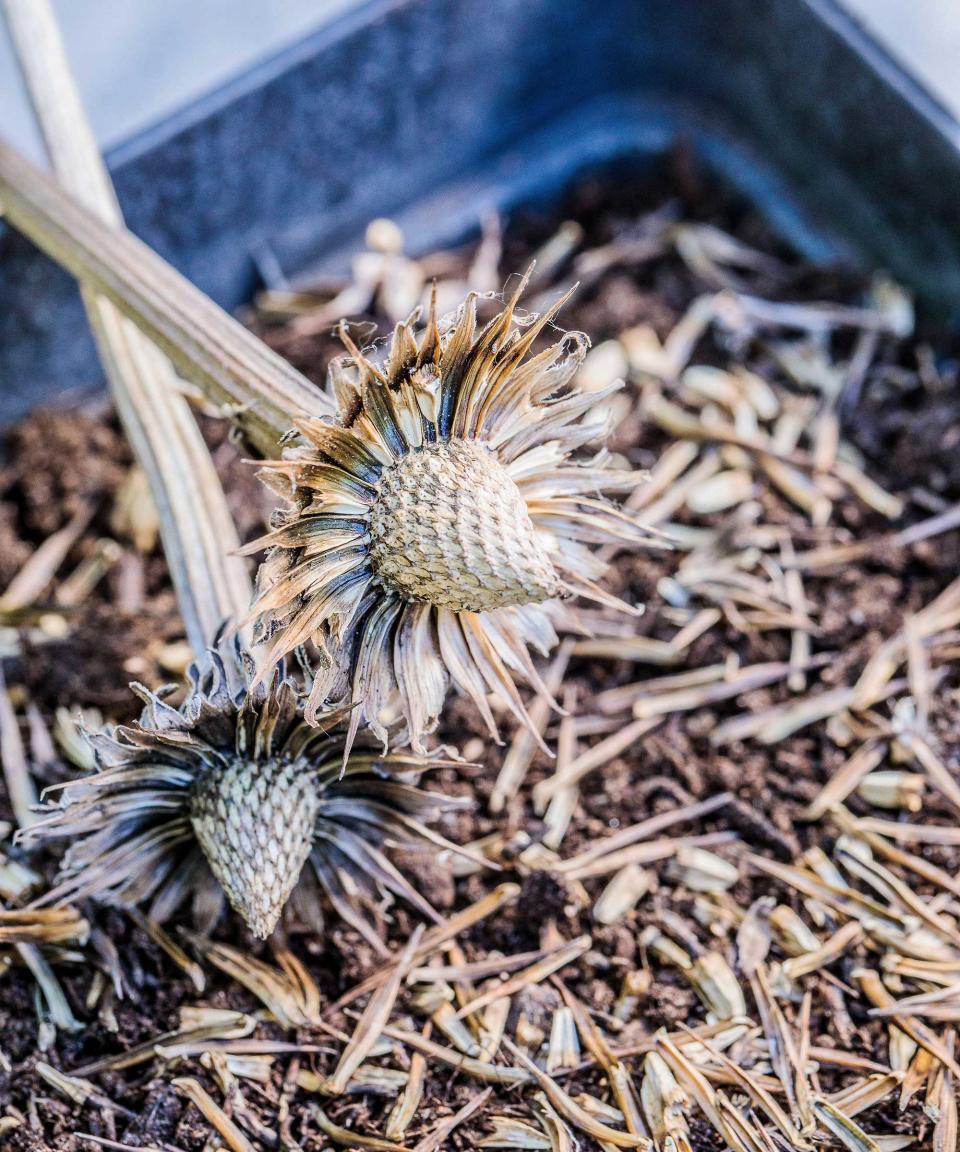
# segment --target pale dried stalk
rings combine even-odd
[[[0,666],[0,763],[11,808],[18,826],[23,829],[39,819],[35,811],[38,801],[36,785],[31,774],[15,710],[7,692],[5,678]]]
[[[519,728],[505,757],[489,801],[489,811],[494,814],[501,812],[509,800],[516,796],[537,750],[537,736],[542,737],[545,732],[551,709],[549,699],[539,694],[529,708],[530,727],[523,726]],[[551,697],[559,694],[569,661],[573,645],[572,641],[566,639],[560,647],[544,678],[544,682]]]
[[[30,943],[18,943],[14,946],[24,964],[28,967],[42,992],[53,1024],[61,1031],[70,1032],[79,1032],[83,1026],[74,1016],[68,1000],[51,966],[38,946]]]
[[[563,873],[576,872],[604,857],[642,841],[656,836],[677,823],[699,821],[730,803],[733,798],[731,793],[724,792],[702,801],[672,809],[630,826],[600,841],[591,848],[558,864],[556,871]]]
[[[492,988],[482,993],[459,1009],[457,1015],[461,1018],[471,1015],[501,997],[511,996],[527,986],[539,983],[551,974],[582,956],[593,944],[590,936],[581,936],[559,948],[546,957],[514,975]]]
[[[385,1134],[388,1140],[401,1140],[419,1108],[423,1093],[427,1070],[427,1062],[423,1053],[415,1051],[410,1058],[408,1079],[404,1089],[387,1119]],[[425,1025],[422,1035],[429,1040],[431,1026],[429,1022]]]
[[[151,491],[159,510],[162,540],[188,638],[196,657],[201,657],[226,619],[242,619],[253,593],[243,560],[234,554],[240,545],[214,466],[169,362],[91,283],[82,283],[83,300],[118,411],[135,454],[148,477]],[[3,0],[3,10],[53,166],[63,188],[122,236],[120,209],[75,87],[49,0]],[[101,226],[49,183],[51,212],[66,221],[73,210],[92,225]],[[4,190],[3,203],[11,222],[18,221],[17,197]],[[102,260],[109,249],[100,243],[93,251]],[[7,152],[0,144],[0,159]]]
[[[883,742],[869,741],[856,749],[842,766],[833,773],[828,782],[803,813],[803,820],[817,820],[833,807],[841,804],[855,790],[862,779],[880,765],[886,757],[888,746]]]
[[[85,943],[89,934],[89,925],[73,907],[51,909],[8,910],[0,908],[0,946],[14,943],[31,944],[58,944]]]
[[[351,1078],[377,1041],[390,1015],[406,974],[413,965],[423,932],[423,925],[419,925],[405,947],[388,981],[375,991],[364,1012],[353,1036],[342,1054],[334,1073],[322,1083],[321,1090],[326,1094],[335,1096],[344,1093]]]
[[[531,1076],[521,1068],[506,1065],[489,1063],[483,1060],[469,1057],[445,1047],[417,1032],[411,1032],[388,1025],[383,1030],[383,1035],[454,1069],[483,1082],[512,1086],[531,1082]]]
[[[575,1101],[550,1077],[539,1069],[518,1047],[505,1037],[504,1045],[520,1066],[532,1076],[547,1097],[551,1105],[572,1125],[598,1142],[606,1142],[616,1147],[635,1148],[650,1148],[651,1142],[641,1136],[619,1131],[597,1121]]]
[[[38,1060],[35,1071],[43,1080],[70,1101],[79,1106],[91,1104],[103,1110],[116,1113],[128,1119],[133,1119],[136,1114],[124,1108],[97,1091],[95,1087],[90,1081],[65,1074],[47,1063]]]
[[[543,813],[549,799],[557,793],[566,789],[577,783],[585,776],[597,768],[607,764],[658,725],[660,721],[658,716],[652,720],[646,719],[637,720],[611,735],[567,765],[562,773],[558,771],[551,777],[541,782],[535,787],[533,795],[535,810]]]
[[[520,893],[520,885],[505,882],[472,905],[453,915],[426,932],[413,963],[422,963],[434,953],[439,947],[502,908],[516,901]],[[328,1015],[350,1004],[363,995],[377,988],[385,981],[391,978],[398,960],[392,957],[387,963],[344,994],[324,1010],[324,1015]]]
[[[27,608],[39,598],[70,551],[80,538],[90,523],[95,507],[93,501],[84,501],[65,526],[47,537],[30,556],[12,580],[0,598],[0,612],[14,615],[18,610]]]
[[[960,1068],[950,1052],[929,1029],[920,1023],[896,1012],[896,1002],[886,988],[877,972],[863,968],[854,970],[852,977],[858,984],[869,1002],[876,1008],[890,1010],[890,1017],[897,1026],[935,1059],[945,1065],[954,1076],[960,1077]]]
[[[438,1124],[435,1129],[416,1145],[413,1152],[436,1152],[446,1141],[453,1131],[486,1105],[492,1093],[492,1088],[487,1088],[461,1108],[457,1113]]]
[[[222,1138],[228,1148],[235,1152],[256,1152],[254,1147],[226,1114],[216,1103],[196,1079],[189,1077],[179,1077],[172,1080],[172,1085],[190,1100],[194,1104]]]
[[[373,1152],[409,1152],[405,1145],[374,1137],[363,1135],[335,1124],[317,1104],[311,1101],[308,1106],[311,1116],[324,1133],[336,1144],[352,1149],[369,1149]]]
[[[169,356],[175,367],[241,428],[248,441],[262,453],[272,454],[296,416],[325,414],[333,410],[326,396],[131,233],[102,223],[6,143],[0,141],[0,199],[7,220],[71,274],[94,291],[107,297]]]

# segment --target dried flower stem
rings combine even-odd
[[[97,218],[9,145],[0,140],[0,203],[9,222],[86,286],[109,299],[169,357],[175,367],[240,427],[250,444],[262,453],[273,454],[279,439],[290,429],[292,416],[308,414],[316,417],[332,410],[324,394],[131,233]],[[16,3],[17,12],[32,10],[32,3]]]
[[[149,479],[151,491],[160,511],[161,534],[187,635],[196,656],[201,657],[225,619],[243,617],[252,593],[244,562],[234,554],[240,544],[214,466],[169,362],[118,310],[89,284],[80,289],[99,352],[122,421],[133,450]],[[3,10],[53,166],[64,188],[110,225],[122,225],[120,210],[74,84],[49,0],[3,0]],[[18,214],[6,192],[3,201],[13,220]]]

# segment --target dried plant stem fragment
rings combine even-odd
[[[17,825],[21,828],[28,827],[40,818],[35,811],[38,801],[36,786],[32,777],[19,727],[17,716],[8,694],[4,675],[0,665],[0,757],[7,794]]]
[[[528,985],[542,982],[550,975],[585,954],[593,944],[590,936],[581,936],[550,953],[543,959],[528,968],[517,973],[477,997],[459,1009],[457,1015],[462,1018],[476,1012],[499,998],[512,995]]]
[[[454,1131],[476,1113],[486,1106],[492,1093],[492,1088],[487,1088],[472,1099],[452,1116],[443,1121],[431,1132],[414,1146],[413,1152],[436,1152]]]
[[[416,1032],[411,1032],[389,1025],[383,1029],[383,1035],[395,1040],[451,1068],[483,1082],[510,1086],[531,1083],[531,1076],[522,1068],[490,1063],[463,1055],[435,1042]]]
[[[168,356],[176,369],[205,392],[211,401],[241,427],[251,444],[262,452],[271,454],[290,427],[291,415],[330,412],[330,404],[323,394],[133,235],[103,223],[60,190],[55,183],[6,144],[0,142],[0,195],[7,220],[96,294],[105,296]]]
[[[506,883],[498,886],[473,904],[451,916],[425,933],[414,962],[421,963],[426,960],[444,944],[516,900],[520,894],[520,886],[514,883]],[[342,996],[325,1010],[325,1015],[341,1009],[379,986],[392,977],[397,961],[393,958],[385,966],[366,978]]]
[[[820,1098],[813,1101],[814,1113],[825,1129],[838,1139],[851,1152],[881,1152],[880,1146],[851,1119],[838,1108],[825,1099]]]
[[[377,1041],[391,1013],[398,993],[407,973],[412,966],[424,931],[423,926],[419,925],[410,938],[398,960],[389,979],[373,993],[350,1042],[342,1054],[334,1073],[323,1082],[322,1089],[326,1094],[336,1096],[344,1091],[351,1077]]]
[[[87,528],[96,508],[93,501],[84,501],[65,526],[50,535],[36,548],[0,597],[0,614],[15,614],[38,600],[71,550]]]
[[[644,719],[631,723],[583,753],[567,766],[561,776],[559,772],[538,784],[534,790],[534,805],[540,813],[545,809],[547,801],[558,792],[579,783],[586,775],[618,756],[655,727],[657,722]]]
[[[960,1077],[960,1068],[952,1055],[932,1032],[922,1024],[896,1013],[896,1003],[882,982],[877,972],[869,969],[859,968],[853,972],[853,977],[860,986],[866,997],[874,1007],[891,1011],[891,1018],[898,1027],[933,1057],[948,1067],[954,1076]]]
[[[649,1149],[652,1145],[645,1137],[616,1130],[598,1121],[567,1094],[556,1081],[538,1068],[515,1044],[505,1037],[504,1045],[514,1058],[534,1079],[546,1095],[550,1103],[562,1117],[580,1131],[598,1141],[605,1141],[619,1148],[638,1148]]]
[[[863,939],[864,931],[860,924],[851,921],[837,930],[834,934],[817,949],[787,960],[783,964],[783,973],[792,981],[813,973],[833,963],[845,955]]]
[[[833,773],[828,782],[803,813],[803,818],[807,820],[817,820],[833,807],[841,803],[855,790],[863,778],[879,766],[885,758],[888,746],[882,741],[868,741],[857,748],[842,766]]]
[[[254,1146],[209,1095],[197,1079],[189,1077],[177,1077],[172,1082],[173,1086],[191,1101],[214,1128],[232,1152],[256,1152]]]
[[[202,657],[225,619],[241,620],[253,593],[243,560],[235,554],[240,543],[210,456],[168,361],[109,301],[88,284],[81,284],[84,303],[121,420],[140,463],[148,475],[151,491],[161,514],[160,529],[187,634],[197,659]],[[48,0],[4,0],[5,15],[54,168],[64,189],[77,197],[77,203],[64,199],[64,205],[81,212],[81,204],[115,230],[122,227],[119,207],[71,76],[53,11]],[[4,203],[11,220],[17,215],[4,192]]]
[[[411,1055],[407,1082],[402,1093],[398,1098],[387,1119],[385,1133],[387,1140],[401,1141],[407,1129],[414,1118],[422,1100],[427,1070],[427,1062],[423,1052],[415,1051]],[[424,1027],[423,1033],[424,1039],[429,1039],[431,1026],[428,1022]]]
[[[517,794],[537,750],[537,742],[531,730],[525,726],[518,729],[504,758],[501,768],[490,797],[489,806],[491,813],[496,814],[502,811],[507,801]],[[544,677],[544,682],[550,695],[556,697],[560,692],[573,646],[572,641],[566,640],[561,645]],[[529,714],[532,727],[542,738],[550,716],[550,704],[548,699],[541,695],[534,700],[529,709]]]
[[[352,1131],[333,1122],[315,1101],[310,1101],[307,1106],[311,1116],[324,1133],[336,1144],[351,1150],[358,1149],[370,1150],[370,1152],[410,1152],[406,1145]]]

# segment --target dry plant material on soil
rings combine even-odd
[[[960,428],[951,345],[917,336],[909,298],[894,285],[801,266],[739,208],[654,183],[583,184],[553,216],[521,213],[464,250],[412,259],[385,225],[370,230],[375,248],[354,279],[291,295],[270,293],[251,322],[281,353],[319,380],[338,351],[332,306],[398,329],[399,350],[367,350],[356,325],[341,398],[362,418],[363,377],[423,351],[404,325],[436,276],[438,322],[469,290],[490,291],[537,256],[524,299],[541,315],[578,279],[565,321],[594,338],[560,361],[584,398],[583,426],[613,421],[609,465],[624,482],[629,520],[660,531],[672,547],[638,554],[608,534],[594,543],[598,600],[579,611],[582,632],[538,672],[561,714],[540,696],[488,696],[489,680],[448,699],[435,738],[463,753],[430,766],[431,791],[473,802],[438,814],[438,830],[470,853],[402,848],[397,859],[437,916],[358,883],[342,858],[325,896],[293,897],[282,931],[259,944],[227,912],[208,937],[155,923],[164,906],[204,891],[179,873],[170,897],[138,918],[76,897],[72,908],[30,906],[53,883],[54,855],[0,842],[0,1140],[19,1150],[152,1147],[197,1152],[217,1137],[229,1148],[562,1148],[944,1150],[956,1148],[957,1021],[960,1016],[960,909],[957,764],[960,481],[940,443]],[[91,414],[113,470],[92,479],[81,506],[36,509],[57,465],[27,433],[38,417],[15,434],[0,493],[5,553],[21,557],[4,619],[6,835],[33,793],[91,771],[70,712],[99,707],[134,733],[123,696],[96,695],[98,651],[82,638],[121,593],[134,612],[114,617],[115,644],[151,692],[185,666],[163,566],[119,515],[126,458],[106,414]],[[220,430],[207,427],[246,541],[262,534],[260,498]],[[199,735],[185,700],[160,701],[179,747]],[[192,847],[188,810],[176,793],[165,811]],[[275,474],[333,464],[302,459],[302,447]],[[363,918],[310,918],[340,903]],[[63,663],[85,651],[83,674],[65,678]],[[530,358],[558,356],[545,330]],[[406,717],[421,732],[440,708],[430,708]],[[618,601],[647,606],[641,617],[617,611]],[[490,741],[491,720],[508,740],[502,750]],[[568,483],[558,460],[548,482]]]

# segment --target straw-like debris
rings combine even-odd
[[[877,411],[949,410],[951,366],[912,337],[909,299],[887,280],[851,285],[819,277],[709,223],[687,221],[673,202],[638,220],[578,210],[578,224],[503,236],[507,260],[537,250],[530,306],[540,313],[576,277],[586,289],[567,305],[599,344],[577,360],[569,388],[593,399],[586,421],[610,419],[617,475],[648,470],[649,482],[628,488],[626,514],[667,534],[674,548],[637,555],[630,541],[600,541],[593,562],[608,564],[600,601],[576,611],[582,630],[538,670],[549,693],[499,701],[482,675],[464,699],[448,699],[437,739],[462,747],[466,762],[432,761],[439,789],[482,801],[457,821],[469,855],[412,865],[438,916],[401,902],[388,910],[338,857],[342,920],[314,932],[311,866],[295,889],[286,933],[251,948],[95,908],[23,908],[43,890],[49,859],[4,845],[0,869],[7,920],[0,920],[0,1076],[13,1069],[2,1134],[37,1131],[56,1149],[66,1107],[96,1146],[191,1148],[216,1137],[227,1146],[407,1149],[447,1146],[547,1149],[638,1147],[664,1152],[956,1149],[960,952],[955,729],[960,631],[956,582],[958,478],[937,446],[951,417],[923,442],[921,470],[889,422],[876,442]],[[403,323],[423,285],[437,278],[438,313],[503,281],[490,228],[483,249],[414,259],[381,224],[364,274],[286,299],[273,294],[260,321],[270,340],[311,369],[327,366],[332,300]],[[110,535],[98,514],[26,591],[54,600],[60,583],[78,573],[79,603],[57,615],[66,631],[108,593],[113,574],[84,586],[85,541]],[[19,789],[63,779],[62,765],[22,751],[36,704],[8,660],[6,736]],[[363,424],[358,385],[382,399],[389,360],[354,349],[338,380]],[[500,753],[489,741],[490,719],[502,730],[518,700],[528,715]],[[341,730],[319,741],[333,794],[343,754]],[[11,650],[34,643],[42,612],[35,603]],[[647,604],[642,618],[621,613],[606,597]],[[401,780],[370,775],[378,802]],[[98,1039],[68,1031],[98,1016]],[[156,988],[180,1011],[160,1019]],[[530,331],[522,314],[505,355]],[[3,925],[31,939],[4,943]],[[274,475],[308,465],[291,458]],[[448,342],[465,317],[447,322]]]

